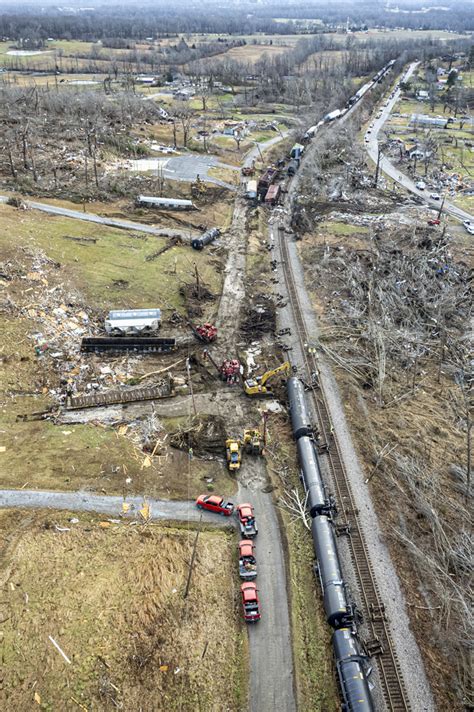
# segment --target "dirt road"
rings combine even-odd
[[[185,234],[181,231],[172,229],[162,229],[151,226],[119,219],[114,219],[94,214],[33,201],[26,200],[23,201],[28,208],[39,210],[51,214],[99,224],[111,227],[142,232],[158,236],[179,236],[185,241],[190,241],[192,236],[191,231],[187,229]],[[9,200],[8,196],[0,195],[0,203],[5,203]]]
[[[130,496],[125,499],[119,496],[96,495],[86,492],[62,492],[27,490],[0,490],[0,508],[24,508],[65,510],[73,512],[94,512],[115,517],[124,516],[136,519],[140,518],[139,511],[143,506],[144,501],[143,497]],[[227,525],[235,526],[235,517],[225,518],[206,511],[199,511],[192,502],[147,499],[153,520],[172,520],[198,522],[201,516],[204,522],[222,526]],[[123,513],[123,505],[124,501],[130,506],[127,513]]]
[[[434,703],[418,645],[412,632],[404,598],[398,577],[383,537],[365,480],[364,474],[357,457],[349,428],[345,418],[341,397],[330,365],[319,355],[320,380],[326,394],[330,416],[346,469],[350,476],[351,486],[375,572],[376,578],[386,609],[392,636],[396,649],[410,702],[413,710],[434,711]],[[311,336],[311,343],[317,343],[319,334],[317,320],[304,280],[304,270],[299,257],[296,243],[279,226],[287,227],[291,210],[286,214],[274,210],[270,227],[270,240],[274,247],[273,257],[278,261],[278,292],[286,294],[284,271],[291,270],[299,287],[298,296],[307,331]],[[301,369],[303,364],[301,348],[298,338],[298,329],[289,302],[287,306],[279,311],[279,328],[291,327],[292,332],[288,340],[292,345],[291,361]],[[357,578],[348,553],[343,557],[344,573],[354,591],[357,587]],[[282,263],[280,240],[288,240],[289,263]],[[374,694],[377,710],[382,710],[386,707],[378,696],[377,685]],[[288,206],[296,193],[298,181],[294,181],[289,191]],[[304,158],[318,144],[315,139],[307,151]]]
[[[258,459],[244,459],[239,474],[239,489],[237,498],[239,502],[249,501],[254,505],[259,528],[256,544],[259,571],[257,581],[262,608],[262,618],[256,627],[249,626],[250,658],[250,712],[273,712],[277,710],[292,712],[296,709],[293,681],[293,661],[285,560],[279,524],[271,493],[263,491],[268,483],[264,460]],[[247,203],[237,196],[231,228],[228,232],[228,244],[229,250],[217,323],[219,331],[219,345],[224,345],[225,351],[222,355],[233,355],[240,337],[239,332],[240,314],[246,296]],[[240,433],[248,424],[248,402],[234,397],[234,408],[226,412],[227,425]],[[274,138],[251,150],[244,159],[244,165],[250,165],[259,152],[279,142],[285,137],[286,133]]]

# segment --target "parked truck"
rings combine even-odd
[[[243,540],[239,542],[239,575],[242,580],[254,580],[257,576],[257,567],[255,555],[255,544],[250,540]]]

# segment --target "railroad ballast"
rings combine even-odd
[[[322,476],[315,444],[312,437],[313,431],[310,413],[303,383],[296,377],[290,377],[287,382],[287,391],[293,436],[297,444],[298,455],[304,487],[307,494],[307,503],[312,520],[311,529],[314,550],[317,562],[316,567],[322,591],[324,607],[327,622],[335,631],[333,638],[333,647],[344,705],[343,709],[349,712],[375,712],[369,690],[367,657],[361,654],[356,629],[356,608],[349,594],[348,586],[344,578],[337,545],[333,519],[335,509],[332,498],[328,497]]]

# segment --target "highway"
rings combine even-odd
[[[409,177],[402,173],[398,167],[394,166],[389,159],[382,155],[380,162],[380,169],[388,176],[405,189],[420,198],[430,207],[436,210],[440,209],[441,201],[430,198],[430,192],[416,188],[415,182]],[[381,109],[382,113],[380,117],[374,119],[372,129],[365,136],[365,145],[369,156],[376,164],[378,156],[379,146],[378,136],[382,128],[389,116],[394,106],[401,96],[401,92],[398,88],[393,97],[388,100],[387,106],[382,105]],[[469,220],[474,222],[474,216],[449,202],[445,201],[443,207],[444,212],[461,221]],[[419,64],[419,62],[413,62],[408,68],[401,81],[408,81]]]

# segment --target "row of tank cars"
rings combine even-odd
[[[257,564],[253,539],[257,536],[258,530],[253,507],[250,503],[239,504],[236,508],[232,503],[217,495],[200,495],[196,501],[196,506],[200,509],[204,509],[225,516],[231,516],[235,509],[238,517],[240,532],[243,538],[239,543],[239,575],[242,581],[241,588],[241,597],[244,619],[246,623],[257,623],[261,617],[259,596],[257,587],[254,580],[257,576]]]
[[[306,493],[309,512],[312,520],[311,527],[314,550],[317,562],[316,566],[323,595],[323,604],[327,622],[333,629],[333,645],[336,665],[343,701],[343,711],[348,712],[375,712],[368,679],[370,670],[367,656],[363,654],[361,645],[357,636],[357,613],[355,605],[350,597],[347,583],[344,579],[336,540],[334,519],[336,510],[333,498],[327,494],[327,490],[322,477],[313,435],[312,419],[309,410],[303,383],[296,377],[290,377],[287,382],[287,388],[293,437],[296,442],[302,482]]]
[[[306,132],[304,136],[305,140],[310,140],[316,134],[320,127],[337,119],[341,118],[372,89],[375,85],[381,81],[392,68],[395,63],[395,60],[391,60],[380,70],[376,73],[372,79],[361,87],[353,96],[349,98],[345,105],[342,109],[337,109],[325,115],[324,118],[315,125],[310,127]]]

